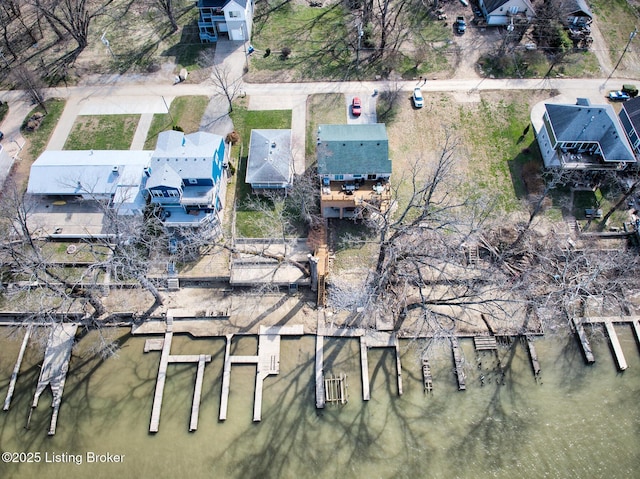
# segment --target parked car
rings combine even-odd
[[[622,90],[623,92],[628,94],[629,96],[633,98],[637,96],[639,92],[637,87],[635,85],[631,84],[623,84]]]
[[[463,16],[458,16],[454,24],[455,32],[461,35],[465,33],[466,29],[466,23]]]
[[[614,101],[625,101],[630,99],[630,95],[626,93],[623,91],[610,91],[608,95],[609,100]]]
[[[424,105],[424,99],[422,95],[421,89],[419,87],[415,87],[417,88],[414,88],[412,97],[415,108],[422,108]]]
[[[351,111],[353,116],[358,117],[361,115],[361,101],[359,97],[354,97],[352,101],[351,107]]]

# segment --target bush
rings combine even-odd
[[[285,47],[283,48],[282,48],[280,56],[281,60],[285,60],[289,57],[291,53],[291,49],[289,47]]]
[[[0,101],[0,121],[1,123],[4,119],[8,111],[9,107],[8,108],[8,103]]]
[[[265,52],[263,56],[265,58],[266,58],[271,55],[271,50],[270,48],[266,48]]]
[[[231,176],[235,175],[236,169],[232,162],[229,162],[228,167],[230,175]]]
[[[184,132],[184,130],[181,126],[177,125],[174,125],[172,129],[172,130],[182,132]]]
[[[226,142],[232,144],[230,145],[234,145],[237,144],[240,140],[240,136],[238,132],[234,130],[226,135]]]

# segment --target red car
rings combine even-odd
[[[351,109],[352,113],[353,116],[358,117],[361,115],[361,101],[359,97],[354,97],[352,101]]]

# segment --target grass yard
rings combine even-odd
[[[240,136],[240,140],[232,152],[232,157],[237,166],[236,172],[229,187],[228,191],[235,190],[236,218],[236,231],[238,236],[245,237],[265,237],[266,231],[277,225],[269,225],[263,213],[246,208],[246,203],[251,194],[250,186],[245,183],[247,161],[249,150],[251,129],[284,129],[291,128],[291,110],[283,110],[249,111],[246,107],[246,99],[239,99],[231,114],[235,130]]]
[[[144,144],[145,149],[152,150],[155,148],[158,134],[164,131],[172,129],[175,125],[181,127],[187,134],[199,131],[201,121],[209,101],[206,96],[181,96],[174,99],[170,105],[168,114],[155,114]]]
[[[627,0],[591,0],[590,4],[593,12],[597,19],[598,26],[609,48],[609,55],[613,66],[618,61],[629,39],[630,33],[633,32],[638,24],[638,17],[640,13],[640,6],[636,3],[635,7]],[[625,56],[625,60],[620,64],[620,71],[632,65],[637,67],[639,56],[632,47]],[[635,43],[639,40],[636,38]]]
[[[452,32],[445,22],[434,21],[424,8],[405,15],[407,20],[403,25],[408,37],[395,54],[385,54],[383,59],[375,54],[378,38],[369,43],[367,39],[370,30],[364,28],[359,53],[357,49],[357,32],[354,26],[358,19],[340,2],[332,2],[320,8],[285,1],[275,7],[267,3],[258,3],[251,42],[257,50],[251,57],[250,74],[254,80],[275,80],[300,81],[311,79],[339,80],[372,79],[379,75],[386,76],[393,70],[399,73],[405,78],[413,78],[426,72],[447,71],[450,67],[447,53],[450,49],[449,41]]]
[[[132,141],[141,115],[104,115],[92,116],[78,116],[66,141],[64,147],[65,150],[87,150],[91,149],[100,150],[128,150],[131,146]]]
[[[317,130],[320,124],[346,124],[347,120],[346,114],[345,98],[343,94],[318,94],[308,96],[307,101],[306,149],[305,154],[307,169],[315,163]]]

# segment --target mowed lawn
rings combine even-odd
[[[102,115],[96,116],[93,115],[89,116],[78,116],[66,141],[64,147],[65,150],[128,150],[131,146],[132,141],[139,121],[140,115]]]

